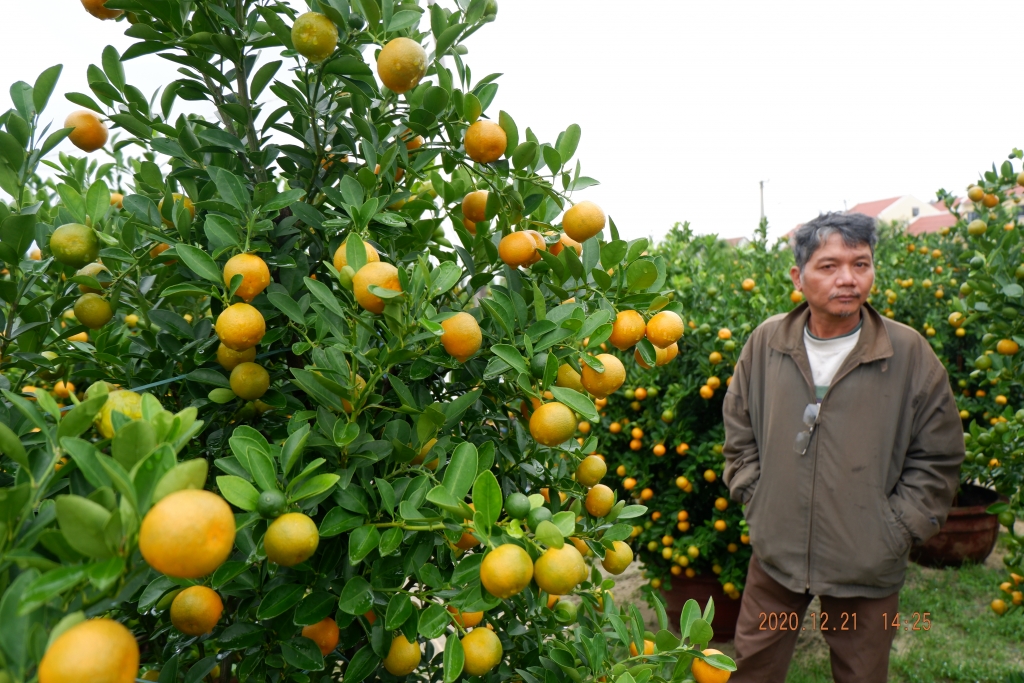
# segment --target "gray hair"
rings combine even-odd
[[[866,243],[873,253],[878,240],[875,219],[864,214],[854,213],[831,212],[820,215],[797,229],[790,242],[796,263],[801,272],[815,251],[827,242],[833,234],[840,234],[847,247],[853,248]]]

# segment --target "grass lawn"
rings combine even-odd
[[[1019,611],[1010,617],[998,618],[988,607],[989,602],[999,595],[998,584],[1007,578],[1007,571],[999,569],[1002,549],[998,547],[986,564],[956,569],[936,570],[924,568],[912,563],[900,599],[901,613],[930,611],[932,626],[929,632],[899,633],[896,637],[890,663],[889,681],[895,683],[1004,683],[1013,672],[1024,672],[1024,616]],[[799,642],[785,683],[824,683],[833,681],[830,669],[828,647],[820,634],[807,632]]]

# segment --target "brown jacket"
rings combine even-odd
[[[912,328],[882,317],[867,303],[862,308],[863,324],[858,342],[837,373],[819,409],[806,452],[802,456],[796,448],[796,436],[807,429],[802,420],[806,405],[816,403],[812,375],[802,336],[810,311],[806,302],[789,313],[772,316],[755,330],[741,352],[723,407],[726,432],[724,480],[734,500],[745,503],[752,547],[764,570],[791,591],[833,596],[878,598],[890,595],[902,588],[912,542],[921,543],[940,531],[958,486],[959,468],[965,456],[962,425],[946,371],[923,336]]]

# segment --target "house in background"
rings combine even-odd
[[[898,221],[904,223],[909,234],[914,235],[937,232],[946,227],[953,227],[956,223],[956,217],[947,210],[943,202],[939,201],[928,203],[909,194],[885,199],[859,203],[848,209],[845,213],[861,213],[884,222]],[[791,237],[802,224],[785,234],[787,238]]]
[[[908,234],[915,235],[940,231],[944,227],[953,227],[957,220],[946,208],[944,204],[938,201],[931,203],[923,201],[911,195],[905,195],[888,199],[860,203],[850,208],[846,213],[862,213],[884,222],[896,221],[906,223]]]

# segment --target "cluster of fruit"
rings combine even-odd
[[[708,649],[714,606],[689,605],[676,637],[662,612],[654,635],[633,608],[614,604],[614,578],[634,563],[633,524],[648,511],[615,492],[593,427],[622,392],[629,366],[661,367],[678,357],[684,317],[646,240],[624,241],[598,204],[569,198],[594,182],[569,166],[580,138],[578,125],[542,145],[528,128],[522,141],[510,116],[483,117],[496,89],[493,75],[474,83],[459,41],[495,17],[495,2],[460,3],[454,11],[435,4],[313,3],[318,13],[238,0],[213,9],[183,4],[180,14],[136,2],[131,13],[84,0],[92,14],[124,23],[136,43],[124,55],[109,47],[89,74],[90,95],[67,95],[84,108],[63,131],[84,152],[112,151],[111,165],[61,155],[62,184],[42,183],[31,165],[46,153],[27,135],[14,204],[1,208],[0,253],[11,277],[0,285],[3,315],[31,323],[0,340],[5,402],[0,405],[0,489],[13,529],[33,529],[31,534],[0,534],[0,553],[32,558],[2,581],[0,650],[17,683],[80,680],[302,680],[342,667],[346,680],[408,675],[424,678],[550,676],[553,666],[576,680],[695,676],[701,683],[729,676],[730,658]],[[126,82],[122,61],[157,52],[183,64],[182,76],[153,104]],[[31,128],[56,78],[52,73],[15,102]],[[213,102],[219,120],[169,115],[178,98]],[[39,257],[21,260],[30,243],[9,239],[8,220],[37,226]],[[269,47],[298,62],[286,80],[274,78],[283,61],[256,59]],[[10,632],[32,633],[36,647],[9,650]],[[258,98],[268,88],[287,105],[265,114]],[[23,391],[35,379],[54,382],[54,394]],[[659,392],[630,390],[629,401],[651,403]],[[111,141],[104,120],[132,137]],[[266,136],[271,127],[290,141],[273,146]],[[145,149],[141,159],[123,157],[128,144]],[[444,236],[449,223],[462,245],[453,248]],[[650,504],[655,488],[646,486],[637,499]],[[11,162],[5,146],[0,185]],[[12,114],[0,126],[19,129]]]

